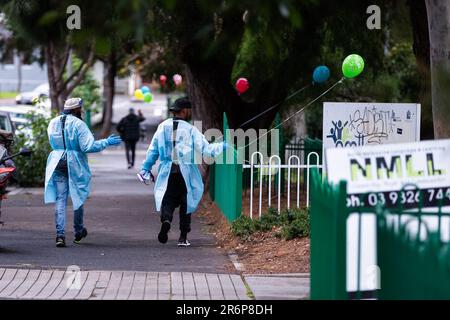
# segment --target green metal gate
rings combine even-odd
[[[311,209],[310,223],[311,235],[311,260],[311,288],[310,295],[311,299],[347,299],[346,286],[346,222],[347,213],[345,197],[346,183],[344,182],[340,185],[336,187],[325,183],[322,184],[322,180],[317,170],[312,170]]]
[[[230,222],[235,220],[241,215],[242,209],[242,164],[239,164],[237,160],[237,151],[234,149],[233,156],[233,161],[227,161],[227,154],[223,154],[223,163],[214,163],[210,169],[210,197],[217,205],[225,216]],[[224,140],[231,144],[229,140],[228,131],[229,127],[227,118],[224,112],[223,119],[223,126]]]
[[[381,272],[381,289],[379,293],[379,299],[450,299],[450,242],[442,242],[441,233],[441,226],[439,226],[437,231],[429,231],[426,224],[423,225],[427,234],[426,239],[422,239],[409,233],[405,223],[398,228],[389,224],[383,215],[378,220],[378,261]],[[427,213],[418,212],[418,219]]]
[[[347,219],[352,214],[374,214],[376,218],[377,242],[376,248],[377,262],[380,272],[380,288],[370,296],[371,298],[386,299],[450,299],[450,243],[442,238],[442,217],[450,218],[450,213],[441,206],[434,212],[425,211],[420,208],[413,210],[406,210],[401,207],[388,209],[380,207],[349,209],[346,205],[346,182],[342,182],[337,186],[333,186],[322,180],[318,170],[313,170],[312,174],[311,223],[311,299],[346,299],[353,298],[360,299],[365,297],[360,285],[361,262],[360,258],[363,248],[361,244],[361,223],[358,232],[357,261],[358,265],[357,292],[350,295],[347,291],[346,285],[347,281],[346,264]],[[437,230],[431,231],[425,220],[428,215],[438,220]],[[417,222],[418,229],[417,233],[412,233],[408,227],[411,222]]]

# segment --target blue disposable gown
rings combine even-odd
[[[211,157],[215,157],[223,151],[223,143],[208,143],[203,134],[195,127],[185,121],[178,120],[178,124],[175,151],[178,158],[180,169],[186,185],[187,193],[187,213],[193,213],[196,209],[202,197],[204,189],[202,178],[197,163],[201,163],[202,156],[206,155]],[[159,125],[153,137],[143,164],[142,168],[149,171],[159,157],[160,161],[154,194],[157,211],[160,211],[163,198],[167,188],[170,173],[173,160],[172,154],[173,148],[173,119],[168,119]]]
[[[93,135],[85,123],[77,117],[71,115],[67,115],[65,126],[65,139],[67,151],[67,158],[69,182],[69,191],[73,204],[74,210],[78,209],[85,201],[89,195],[90,189],[91,174],[86,153],[100,152],[108,146],[107,140],[105,139],[95,141]],[[61,128],[62,130],[61,115],[51,120],[47,131],[51,147],[53,150],[48,156],[46,168],[45,187],[45,203],[51,203],[56,201],[56,189],[52,177],[54,171],[64,152],[64,147]]]

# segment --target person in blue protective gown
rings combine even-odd
[[[66,210],[68,196],[70,195],[74,211],[74,243],[78,243],[87,236],[87,230],[84,226],[83,221],[84,210],[83,205],[89,194],[91,175],[88,163],[87,153],[99,152],[110,146],[118,146],[121,142],[120,136],[112,135],[106,139],[95,140],[92,133],[82,119],[83,100],[79,98],[73,98],[66,100],[62,114],[51,120],[47,130],[49,140],[52,150],[47,159],[45,182],[45,203],[55,203],[56,247],[66,247],[65,236]]]
[[[188,122],[191,116],[191,102],[186,98],[181,98],[176,100],[170,110],[175,116],[163,122],[158,127],[153,137],[147,152],[147,156],[142,165],[141,171],[138,175],[143,182],[151,176],[150,170],[159,157],[160,163],[154,193],[157,210],[161,212],[161,227],[158,237],[159,242],[164,243],[168,242],[168,233],[171,227],[174,210],[179,206],[180,226],[180,234],[178,246],[190,246],[187,235],[191,230],[191,215],[196,209],[203,195],[204,187],[201,175],[197,165],[198,159],[197,155],[214,157],[220,154],[229,146],[225,143],[209,143],[201,132]]]

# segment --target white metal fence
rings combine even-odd
[[[315,152],[310,152],[307,156],[307,161],[305,165],[297,155],[290,156],[285,164],[281,164],[281,158],[277,155],[271,156],[268,161],[264,163],[262,153],[256,152],[252,154],[250,164],[243,164],[243,170],[250,170],[249,207],[249,216],[253,219],[254,211],[253,213],[255,199],[254,196],[255,190],[257,195],[256,202],[257,200],[258,216],[261,217],[263,209],[274,208],[273,203],[274,202],[279,213],[284,209],[289,209],[293,206],[297,208],[309,206],[309,195],[310,169],[315,168],[321,169],[319,154]],[[304,193],[304,201],[302,206],[301,197]],[[315,158],[315,163],[311,162],[312,158]],[[295,199],[293,204],[291,199]]]

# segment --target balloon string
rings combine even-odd
[[[287,118],[270,130],[268,131],[264,134],[243,147],[238,148],[238,150],[243,149],[244,149],[262,138],[266,136],[272,131],[278,128],[285,123],[297,115],[302,112],[308,107],[325,95],[333,89],[339,84],[343,82],[345,78],[343,77],[329,88],[317,97],[308,103],[299,110]]]
[[[293,93],[287,97],[283,100],[277,103],[271,107],[260,113],[238,126],[236,130],[253,121],[269,111],[272,110],[281,104],[287,101],[296,95],[302,92],[311,86],[311,84],[309,84],[298,90]],[[224,137],[223,135],[217,138],[216,137],[216,142]]]
[[[245,125],[251,122],[270,111],[277,107],[282,103],[289,100],[290,99],[296,95],[300,93],[311,86],[311,84],[308,85],[298,90],[281,101],[269,108],[258,114],[257,115],[238,126],[237,130],[238,129],[241,128]]]

